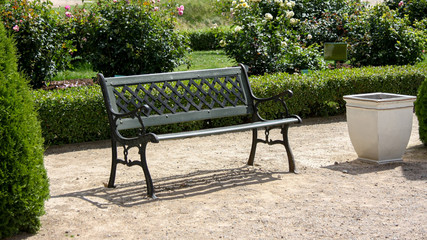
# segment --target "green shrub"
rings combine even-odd
[[[388,6],[392,9],[398,11],[399,15],[399,16],[404,17],[402,16],[408,15],[410,21],[413,22],[417,20],[420,21],[427,18],[427,0],[404,0],[406,1],[398,0],[386,0],[385,3]]]
[[[199,30],[195,30],[183,32],[183,34],[187,35],[189,39],[190,46],[192,50],[197,51],[215,50],[220,49],[220,47],[219,43],[221,39],[225,38],[226,35],[231,33],[229,31],[224,28],[220,28],[217,27],[213,28],[207,28]]]
[[[302,75],[281,73],[250,77],[253,91],[256,96],[265,97],[277,94],[290,88],[294,93],[294,97],[288,100],[290,111],[303,117],[333,115],[343,113],[345,109],[345,103],[342,98],[343,95],[378,91],[413,95],[417,95],[417,89],[427,76],[427,69],[422,66],[390,66],[386,67],[367,67],[359,69],[347,69],[316,71]],[[43,134],[48,144],[59,144],[106,139],[110,137],[107,117],[100,89],[97,85],[93,87],[72,88],[50,92],[38,90],[33,92],[38,107],[43,130]],[[151,129],[154,133],[165,133],[171,131],[196,130],[204,127],[221,126],[237,122],[241,122],[245,119],[220,119],[208,122],[185,123],[168,126],[162,126]],[[263,115],[268,118],[276,117],[279,109],[277,105],[267,106],[263,106]]]
[[[24,77],[17,72],[16,50],[11,39],[6,37],[5,27],[0,23],[0,130],[0,234],[0,239],[13,235],[21,231],[33,233],[39,229],[40,225],[39,217],[44,213],[44,202],[48,197],[49,193],[47,175],[43,163],[43,141],[39,124],[28,84]]]
[[[39,0],[30,1],[24,0],[12,0],[0,6],[0,16],[8,33],[13,35],[17,42],[19,68],[30,77],[32,87],[37,88],[42,87],[42,82],[51,78],[60,70],[64,69],[69,63],[71,59],[70,50],[73,48],[70,41],[65,40],[66,33],[60,24],[60,17],[52,8],[52,2]]]
[[[414,64],[422,60],[422,53],[425,37],[422,32],[411,27],[408,17],[400,18],[394,10],[390,10],[386,5],[380,4],[371,8],[367,8],[359,14],[349,15],[348,22],[346,29],[348,31],[349,55],[349,59],[353,65],[360,66],[373,66],[396,65]]]
[[[310,45],[316,43],[321,45],[325,42],[341,42],[347,33],[346,26],[348,23],[345,16],[356,14],[366,7],[365,5],[358,2],[359,1],[337,0],[324,1],[322,0],[306,0],[302,1],[298,1],[295,8],[296,17],[302,21],[299,30],[303,41],[306,45]],[[305,38],[308,34],[312,37],[309,39]]]
[[[320,69],[324,67],[324,63],[320,53],[315,54],[316,48],[307,48],[300,44],[298,29],[299,24],[299,20],[295,18],[293,8],[296,2],[274,1],[233,1],[230,7],[233,15],[233,34],[228,35],[221,43],[224,48],[227,55],[239,62],[248,65],[250,74],[262,74],[268,72],[297,72],[302,69]]]
[[[48,91],[40,90],[33,91],[33,96],[37,105],[41,123],[43,136],[47,144],[61,144],[82,142],[98,140],[104,139],[108,139],[110,135],[108,125],[108,119],[103,102],[103,98],[99,86],[87,87],[69,88],[61,90]]]
[[[127,75],[147,73],[172,71],[176,67],[183,63],[183,58],[187,50],[187,40],[181,35],[174,31],[175,17],[184,12],[175,8],[174,0],[164,0],[160,2],[154,1],[119,1],[115,2],[100,0],[92,11],[92,17],[94,13],[95,21],[88,21],[86,40],[84,46],[89,53],[88,58],[95,70],[103,73],[106,77],[117,75]]]
[[[427,146],[427,80],[425,80],[422,84],[419,90],[415,104],[415,111],[418,119],[419,125],[419,136],[421,141]]]
[[[290,112],[304,117],[333,115],[345,112],[345,103],[342,97],[345,95],[372,92],[386,92],[413,95],[416,95],[418,88],[427,76],[427,69],[411,66],[388,66],[386,67],[366,67],[358,69],[344,69],[317,71],[307,74],[300,75],[281,73],[252,77],[251,80],[253,90],[255,94],[261,97],[271,96],[279,93],[287,89],[291,89],[295,95],[288,101]],[[279,106],[273,105],[263,110],[264,114],[269,118],[274,118]]]

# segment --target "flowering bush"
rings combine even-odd
[[[341,42],[348,32],[345,27],[347,24],[346,15],[356,14],[366,7],[357,1],[341,0],[304,0],[297,3],[295,9],[300,9],[297,11],[301,22],[300,32],[304,35],[310,34],[313,37],[306,42],[307,46],[316,42],[321,45],[325,42]]]
[[[410,22],[407,16],[400,18],[395,10],[390,10],[386,5],[378,5],[366,9],[359,14],[349,15],[347,21],[348,38],[346,39],[349,44],[349,51],[350,59],[353,65],[362,66],[373,65],[371,66],[392,65],[398,65],[413,64],[422,60],[423,43],[426,37],[422,32],[410,26]]]
[[[81,39],[80,43],[83,47],[83,52],[87,53],[87,58],[91,63],[95,70],[101,72],[106,76],[135,74],[170,71],[180,64],[184,63],[183,58],[187,50],[187,39],[183,36],[174,31],[175,24],[177,16],[184,14],[184,6],[176,5],[174,0],[154,0],[148,1],[136,0],[131,2],[123,0],[99,0],[95,7],[91,10],[91,14],[86,18],[87,20],[83,25],[82,32],[77,34]]]
[[[31,85],[36,88],[40,87],[43,81],[47,80],[56,74],[57,71],[65,68],[69,62],[71,57],[68,51],[72,44],[64,38],[65,34],[59,23],[60,19],[59,15],[52,9],[52,3],[49,1],[35,0],[31,1],[25,0],[12,0],[0,6],[0,16],[8,33],[13,35],[17,43],[19,68],[31,78]]]
[[[233,17],[233,26],[234,34],[229,35],[219,43],[224,47],[227,54],[238,62],[248,65],[250,74],[261,74],[267,72],[274,72],[283,71],[294,72],[305,68],[318,69],[323,67],[324,63],[319,54],[314,54],[314,48],[307,49],[298,42],[299,35],[297,30],[300,23],[298,19],[294,18],[295,14],[293,10],[295,3],[294,1],[280,0],[252,0],[250,1],[241,0],[231,2],[231,13]],[[309,57],[315,57],[309,62]],[[292,62],[297,58],[299,62]]]
[[[417,20],[420,21],[427,18],[427,0],[386,0],[385,3],[388,6],[392,9],[397,11],[399,15],[399,16],[404,17],[402,16],[408,15],[410,21],[413,22]]]

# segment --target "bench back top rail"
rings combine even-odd
[[[167,73],[150,74],[131,76],[104,78],[101,73],[99,76],[106,103],[113,112],[120,113],[127,113],[144,105],[148,105],[150,109],[142,113],[143,122],[145,127],[183,122],[253,114],[253,102],[252,95],[245,67],[241,66],[239,67],[179,72]],[[116,122],[118,130],[142,127],[137,118],[124,118]]]

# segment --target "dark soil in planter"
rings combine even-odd
[[[44,82],[44,86],[41,88],[44,90],[49,90],[64,89],[72,87],[91,86],[95,84],[93,80],[94,79],[71,79],[73,80],[54,81],[48,82]]]

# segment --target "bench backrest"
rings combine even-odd
[[[148,105],[151,109],[143,114],[143,122],[145,127],[183,122],[252,114],[253,108],[252,95],[246,71],[244,66],[237,67],[203,70],[166,73],[150,74],[120,77],[105,78],[99,73],[99,78],[102,88],[107,109],[112,108],[115,112],[126,113],[144,105]],[[136,118],[126,118],[116,122],[119,130],[142,127]],[[110,120],[112,124],[111,114],[109,114]]]

